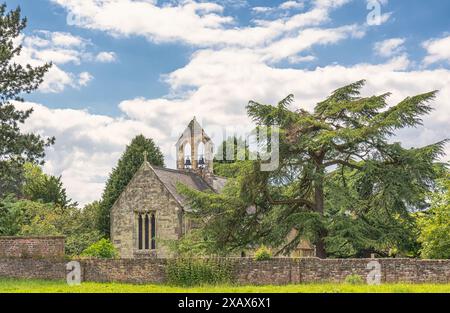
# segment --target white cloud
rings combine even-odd
[[[334,8],[342,6],[346,4],[352,0],[315,0],[314,3],[315,6],[319,8]]]
[[[335,28],[326,29],[320,28],[310,28],[300,31],[297,36],[290,37],[282,39],[272,44],[265,49],[264,52],[267,56],[266,58],[274,61],[278,61],[287,57],[293,56],[300,52],[304,51],[315,45],[321,45],[334,44],[344,39],[351,37],[359,38],[365,34],[357,25],[351,25]]]
[[[49,71],[45,74],[43,83],[39,86],[39,91],[45,93],[58,93],[63,91],[68,87],[78,88],[86,85],[92,78],[91,74],[85,72],[78,74],[64,70],[63,66],[69,64],[80,65],[82,62],[90,59],[89,53],[86,52],[85,47],[89,45],[88,41],[80,37],[72,35],[68,33],[43,31],[36,31],[33,35],[25,36],[21,36],[16,40],[16,44],[21,44],[23,48],[19,56],[14,59],[15,62],[24,65],[29,64],[33,66],[40,66],[46,63],[52,62],[53,64]]]
[[[96,61],[103,63],[111,63],[116,61],[116,54],[113,52],[99,52],[96,57]]]
[[[253,12],[260,13],[264,13],[269,12],[273,10],[274,9],[270,7],[266,7],[258,6],[257,7],[253,7],[252,10]]]
[[[345,4],[350,0],[321,0],[314,2],[314,6],[310,11],[293,15],[286,19],[272,20],[257,20],[255,26],[241,27],[236,27],[236,22],[233,17],[223,15],[224,6],[211,2],[205,2],[187,1],[171,3],[159,6],[152,1],[136,0],[107,0],[99,1],[87,0],[83,1],[73,0],[51,0],[65,8],[75,19],[80,27],[105,31],[115,36],[141,35],[155,42],[166,41],[179,41],[189,44],[205,47],[209,46],[261,47],[287,33],[309,26],[316,26],[329,19],[329,11]],[[266,10],[261,8],[257,9],[252,10]]]
[[[23,46],[25,51],[22,51],[21,55],[25,55],[27,58],[45,62],[52,62],[56,64],[64,64],[69,63],[80,64],[83,54],[84,48],[87,43],[84,39],[67,33],[42,31],[36,31],[34,35],[20,37],[19,41]]]
[[[292,1],[286,1],[282,3],[277,7],[272,7],[260,6],[252,7],[252,12],[257,14],[276,13],[281,13],[287,11],[291,11],[303,9],[305,5],[303,1],[294,1],[290,0]]]
[[[81,86],[86,86],[93,78],[93,77],[90,73],[86,72],[83,72],[79,74],[78,79],[78,85]]]
[[[231,7],[234,8],[241,8],[246,7],[249,5],[247,0],[217,0],[217,2],[225,6]]]
[[[442,61],[450,62],[450,36],[447,37],[429,40],[423,43],[423,47],[427,50],[427,54],[428,53],[423,62],[427,65]]]
[[[302,56],[297,55],[295,56],[289,57],[288,60],[291,63],[311,62],[317,60],[317,57],[316,57],[312,55]]]
[[[330,21],[329,12],[346,4],[351,0],[319,0],[312,2],[312,6],[308,11],[280,17],[273,19],[258,19],[253,21],[253,25],[247,26],[236,26],[236,22],[233,17],[224,15],[224,6],[227,2],[174,1],[158,5],[156,1],[133,0],[104,0],[100,1],[88,0],[83,1],[73,0],[51,0],[67,10],[79,27],[100,30],[115,36],[128,36],[133,35],[142,36],[154,42],[172,42],[176,41],[202,48],[209,48],[220,49],[224,48],[251,49],[267,60],[279,61],[286,58],[294,59],[297,54],[314,46],[334,43],[350,37],[359,38],[365,35],[365,25],[346,25],[334,28],[320,28],[322,24]],[[303,1],[286,1],[277,7],[253,7],[252,12],[267,12],[273,10],[286,10],[303,7]]]
[[[281,10],[282,9],[287,10],[300,9],[304,8],[304,4],[303,1],[291,1],[293,0],[284,2],[279,6]]]
[[[62,109],[50,109],[40,104],[26,102],[14,104],[20,109],[33,108],[34,112],[24,126],[24,131],[37,133],[46,136],[56,136],[56,144],[47,151],[46,163],[44,168],[46,172],[57,175],[62,175],[63,182],[67,189],[70,196],[83,204],[99,198],[108,174],[117,161],[126,146],[135,135],[142,134],[162,140],[164,136],[159,129],[153,128],[143,122],[122,118],[113,118],[103,115],[91,114],[84,110]]]
[[[392,38],[379,42],[375,43],[374,48],[375,52],[379,55],[385,57],[391,57],[394,55],[400,54],[404,51],[404,47],[405,39],[403,38]]]
[[[68,86],[75,86],[74,75],[71,73],[65,72],[57,66],[53,65],[50,69],[45,75],[43,83],[39,87],[39,91],[46,93],[57,93],[61,92]],[[36,66],[42,64],[33,64]],[[29,60],[27,63],[31,63]]]
[[[82,38],[81,37],[72,35],[73,34],[58,32],[52,32],[54,33],[50,33],[53,44],[57,46],[68,47],[78,47],[78,48],[86,45],[87,41]]]
[[[76,73],[64,70],[63,67],[68,64],[79,65],[84,62],[93,62],[110,63],[116,61],[117,57],[115,53],[111,51],[103,51],[94,56],[87,48],[92,46],[89,40],[68,33],[60,32],[53,32],[41,30],[35,31],[32,35],[26,36],[22,35],[16,40],[16,44],[21,44],[23,48],[20,55],[13,60],[21,65],[29,64],[33,66],[38,66],[52,62],[54,66],[45,74],[44,81],[38,90],[44,93],[58,93],[64,91],[66,87],[79,88],[87,85],[93,78],[91,74],[87,72]]]

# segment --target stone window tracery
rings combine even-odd
[[[136,212],[136,220],[137,228],[136,226],[137,237],[136,235],[137,241],[137,250],[152,250],[156,249],[156,218],[154,212]]]

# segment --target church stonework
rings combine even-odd
[[[169,257],[171,253],[165,245],[159,240],[175,240],[180,238],[183,232],[182,225],[182,214],[180,206],[158,178],[149,163],[145,162],[138,171],[113,207],[111,213],[111,237],[113,243],[118,250],[120,257],[124,258]],[[155,215],[156,223],[156,249],[139,249],[138,244],[138,234],[137,217],[139,213],[150,213]]]
[[[211,139],[197,121],[195,116],[188,125],[176,143],[177,159],[177,170],[186,170],[194,172],[211,184],[213,184],[213,160],[214,146]],[[188,155],[186,149],[188,145],[190,148],[190,152]],[[204,147],[203,151],[200,150],[200,144]]]
[[[213,154],[213,146],[212,141],[194,118],[183,133],[177,143],[177,170],[153,166],[145,160],[125,189],[114,204],[111,210],[111,239],[121,258],[165,258],[173,256],[167,245],[172,241],[180,239],[190,228],[190,223],[185,213],[190,210],[184,196],[178,193],[176,186],[180,183],[196,190],[218,192],[225,185],[225,179],[214,176],[212,172]],[[184,154],[187,143],[191,145],[191,154],[185,158]],[[206,150],[201,156],[198,149],[200,142],[204,144]]]

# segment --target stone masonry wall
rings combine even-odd
[[[370,270],[366,268],[368,263],[375,259],[331,259],[323,260],[315,258],[279,258],[266,261],[255,261],[249,258],[231,258],[222,260],[232,264],[232,280],[241,285],[250,284],[260,285],[273,284],[277,285],[320,282],[342,282],[349,274],[360,274],[364,280]],[[166,283],[165,267],[168,262],[164,259],[118,259],[116,260],[80,260],[83,281],[112,282],[141,283]],[[450,260],[383,259],[376,259],[381,265],[382,283],[404,282],[421,283],[450,283]],[[22,259],[14,258],[4,259],[0,258],[0,277],[55,279],[64,279],[66,275],[65,262],[61,260],[29,259]]]
[[[60,236],[55,236],[39,237],[33,236],[31,237],[0,237],[0,258],[59,258],[64,256],[64,237]]]
[[[84,281],[109,282],[115,281],[116,282],[139,283],[164,283],[166,278],[165,273],[165,267],[166,261],[163,259],[119,259],[117,260],[85,260],[81,261],[82,275]]]
[[[0,259],[0,277],[35,279],[61,280],[65,279],[66,275],[65,262],[61,260],[35,259],[28,259],[8,258],[6,259]]]
[[[179,239],[181,232],[181,225],[178,204],[165,188],[147,162],[144,162],[132,179],[111,210],[111,240],[122,258],[137,258],[156,257],[161,258],[170,257],[170,251],[159,241],[168,240],[174,240]],[[136,244],[137,240],[136,228],[136,214],[140,212],[150,212],[154,212],[156,219],[156,250],[142,251],[137,250]]]

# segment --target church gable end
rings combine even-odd
[[[144,162],[111,209],[111,238],[121,257],[125,258],[148,257],[167,257],[170,253],[163,241],[180,239],[181,233],[181,214],[180,205],[160,180],[153,169],[148,162]],[[156,238],[152,238],[153,233]]]

